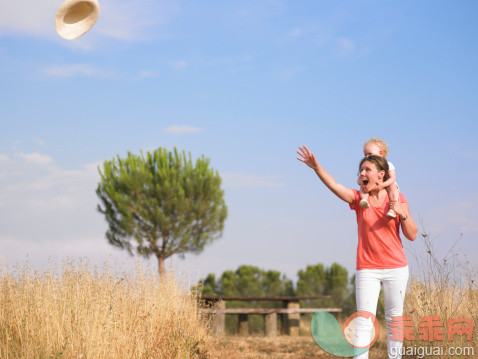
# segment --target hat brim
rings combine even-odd
[[[97,0],[66,0],[60,7],[55,17],[55,28],[58,34],[63,38],[69,40],[73,40],[81,36],[90,30],[97,20],[99,15],[99,4]]]

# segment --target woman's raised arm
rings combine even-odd
[[[305,146],[299,147],[300,153],[298,150],[297,152],[302,158],[297,157],[297,159],[303,162],[315,171],[318,176],[323,183],[338,197],[344,201],[351,204],[354,200],[354,193],[352,189],[349,189],[338,183],[335,180],[331,175],[326,172],[318,162],[313,153]]]

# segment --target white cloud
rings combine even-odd
[[[286,81],[291,79],[304,72],[306,68],[302,67],[296,67],[298,68],[294,68],[284,69],[280,71],[276,74],[276,77],[281,80]]]
[[[188,65],[186,61],[182,60],[180,60],[170,63],[170,65],[173,69],[180,70],[186,68]]]
[[[144,71],[140,71],[139,76],[140,79],[149,78],[155,78],[159,76],[159,72],[155,71],[154,71],[142,70]]]
[[[478,196],[470,196],[466,199],[459,199],[447,202],[446,205],[436,207],[427,211],[422,215],[428,219],[426,231],[434,235],[438,235],[443,234],[455,236],[462,232],[465,236],[472,235],[478,232],[478,220],[469,214],[473,212],[474,204],[478,200]]]
[[[24,159],[27,162],[36,165],[43,166],[50,165],[54,163],[54,160],[49,156],[45,154],[42,154],[38,152],[34,152],[30,153],[19,153],[14,156]]]
[[[303,33],[303,30],[300,28],[294,28],[294,29],[290,31],[288,37],[291,38],[296,38],[300,37]]]
[[[463,151],[458,153],[465,158],[474,160],[478,160],[478,151]]]
[[[0,164],[5,164],[9,162],[9,158],[8,155],[2,154],[0,154]]]
[[[8,238],[20,241],[70,241],[72,237],[104,236],[104,223],[100,214],[95,211],[98,200],[95,191],[100,178],[97,169],[98,163],[89,164],[77,169],[71,170],[61,169],[50,156],[36,152],[32,153],[14,155],[7,164],[1,166],[0,183],[2,190],[0,194],[0,227],[2,231],[0,235],[0,241]]]
[[[44,145],[44,141],[40,139],[33,139],[34,142],[39,145],[42,146]]]
[[[0,35],[7,33],[19,33],[39,37],[52,37],[55,35],[54,24],[54,19],[57,9],[61,5],[61,1],[55,0],[45,0],[41,1],[29,0],[17,0],[13,1],[6,1],[2,2],[2,11],[0,11]]]
[[[221,173],[221,177],[225,186],[236,187],[234,188],[253,187],[284,187],[285,183],[277,181],[274,177],[270,176],[260,176],[251,174],[239,173]]]
[[[326,22],[308,22],[299,24],[290,30],[281,41],[285,41],[286,44],[299,41],[306,41],[308,45],[306,46],[323,46],[332,41],[334,37],[333,34],[333,27]]]
[[[353,53],[355,49],[355,45],[350,39],[346,38],[339,38],[335,41],[338,47],[338,54],[342,56],[346,56],[351,54]]]
[[[247,69],[251,67],[251,63],[254,59],[258,57],[259,55],[253,53],[249,53],[245,52],[246,53],[242,53],[230,56],[224,56],[208,58],[197,61],[201,64],[208,66],[227,66],[235,72],[242,70]]]
[[[92,67],[86,64],[71,64],[69,65],[52,65],[44,69],[44,73],[54,76],[63,77],[71,77],[79,75],[85,75],[89,76],[93,75],[95,71],[94,71]]]
[[[40,270],[55,268],[62,268],[66,262],[73,262],[86,264],[91,267],[95,266],[99,268],[110,268],[115,272],[132,271],[139,266],[146,268],[151,268],[156,269],[157,263],[153,258],[149,261],[137,256],[131,258],[126,251],[122,251],[109,245],[104,235],[92,236],[80,236],[73,236],[67,240],[62,241],[54,240],[41,240],[29,241],[19,240],[14,237],[0,237],[0,248],[9,248],[8,253],[3,253],[0,257],[0,262],[6,265],[6,268],[17,268],[23,265],[34,266],[35,270]]]
[[[129,40],[142,39],[145,35],[145,28],[151,27],[158,22],[161,22],[162,14],[157,12],[158,17],[156,20],[150,12],[157,8],[153,1],[144,0],[134,1],[119,0],[115,1],[105,1],[101,5],[100,16],[102,16],[102,23],[99,22],[97,32],[105,36],[122,40]]]
[[[111,70],[102,70],[94,67],[88,64],[65,64],[63,65],[52,65],[47,67],[43,69],[43,73],[55,77],[66,77],[66,78],[78,76],[83,76],[108,77],[114,77],[115,72]]]
[[[191,133],[195,133],[200,132],[203,130],[201,128],[190,126],[171,126],[164,130],[168,133],[178,134]]]
[[[158,36],[161,32],[154,29],[158,26],[166,23],[177,13],[178,9],[177,3],[168,1],[148,0],[103,0],[101,3],[100,18],[98,21],[98,33],[105,36],[127,41],[144,40]]]

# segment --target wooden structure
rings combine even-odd
[[[300,308],[300,300],[328,299],[330,296],[283,297],[244,297],[222,296],[202,296],[201,299],[207,303],[216,305],[211,309],[203,309],[207,313],[215,314],[215,334],[222,337],[225,333],[225,315],[230,314],[239,315],[238,328],[238,334],[244,336],[248,335],[248,327],[247,316],[250,314],[259,314],[264,315],[265,331],[266,336],[275,336],[278,334],[277,329],[277,315],[282,316],[281,321],[283,333],[292,336],[299,336],[300,314],[313,313],[318,310],[333,312],[342,312],[341,308]],[[282,308],[226,308],[226,301],[282,301]]]

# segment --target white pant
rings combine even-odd
[[[388,357],[396,359],[401,358],[400,352],[403,342],[390,339],[390,325],[393,317],[399,316],[403,316],[403,307],[405,295],[409,274],[408,266],[395,269],[371,269],[357,270],[355,279],[357,311],[367,311],[376,314],[377,303],[380,291],[380,285],[382,285],[385,303],[385,316],[387,328],[387,343]],[[370,333],[372,329],[372,323],[365,321],[359,317],[357,323],[354,345],[359,346],[366,346],[370,341]],[[362,359],[368,358],[368,350],[366,352],[356,356],[353,358]]]

